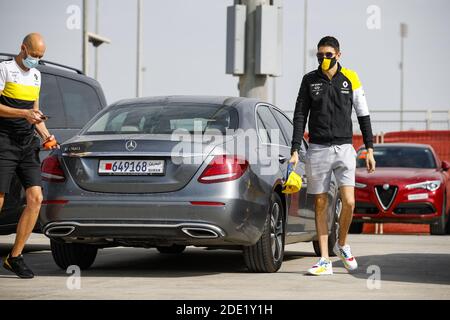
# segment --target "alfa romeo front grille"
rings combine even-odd
[[[375,193],[379,202],[384,210],[386,210],[390,207],[394,200],[398,190],[398,186],[383,185],[381,186],[375,186]]]

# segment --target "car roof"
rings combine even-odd
[[[242,102],[251,103],[256,103],[259,101],[257,99],[241,97],[222,96],[194,95],[172,95],[168,96],[160,96],[148,97],[125,99],[117,101],[112,105],[121,106],[119,105],[138,104],[163,104],[163,105],[180,103],[205,104],[226,105],[231,106],[235,106]]]
[[[69,78],[75,80],[81,81],[89,84],[95,87],[101,88],[99,84],[95,79],[91,78],[86,75],[81,71],[75,68],[58,63],[53,62],[45,60],[41,60],[37,68],[40,72],[59,76]],[[0,62],[11,60],[17,55],[14,54],[4,53],[0,53]]]

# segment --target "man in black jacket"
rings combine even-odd
[[[362,86],[358,76],[354,71],[342,67],[338,62],[341,55],[338,39],[328,36],[321,39],[318,45],[317,59],[320,65],[318,69],[307,74],[303,77],[296,104],[294,115],[294,132],[293,136],[290,162],[295,164],[300,160],[298,154],[304,133],[306,124],[309,116],[309,147],[306,156],[306,173],[308,181],[308,193],[315,194],[315,204],[316,226],[321,253],[321,260],[307,271],[311,275],[328,275],[333,273],[332,266],[328,253],[328,236],[327,219],[328,193],[330,189],[331,175],[335,175],[342,199],[342,210],[340,215],[338,240],[332,251],[341,259],[348,270],[357,270],[357,263],[346,241],[348,232],[352,219],[355,202],[354,190],[355,184],[356,153],[352,145],[353,132],[351,115],[352,107],[355,109],[365,145],[367,149],[366,164],[368,172],[375,172],[375,161],[373,155],[373,138],[368,107]]]

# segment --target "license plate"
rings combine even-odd
[[[119,175],[164,175],[164,160],[100,160],[98,174]]]
[[[408,195],[408,200],[423,200],[428,199],[429,196],[428,193],[423,193],[419,194],[416,194]]]

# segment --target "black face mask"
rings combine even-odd
[[[333,68],[335,65],[337,61],[336,57],[334,57],[330,59],[328,58],[319,58],[318,61],[320,65],[322,70],[325,71],[326,71]]]

